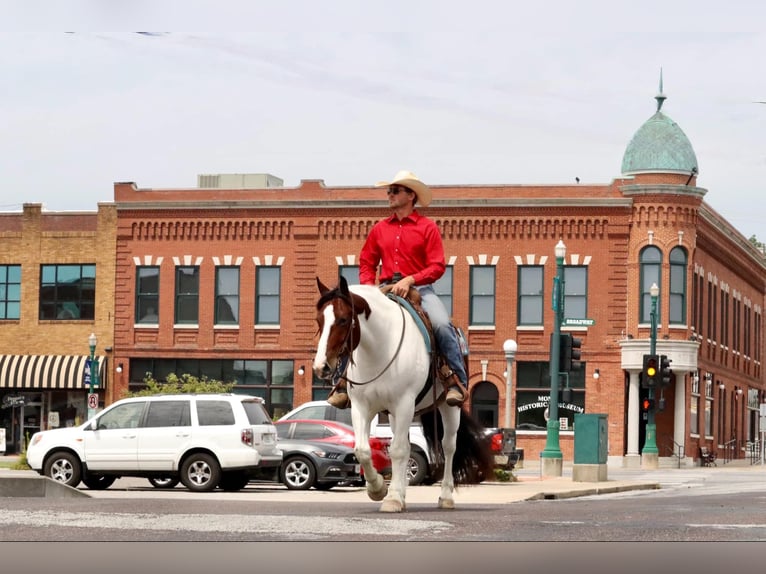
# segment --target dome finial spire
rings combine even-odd
[[[662,68],[660,68],[659,91],[655,98],[657,101],[657,112],[660,112],[661,108],[666,97],[663,92],[663,81]]]

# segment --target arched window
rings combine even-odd
[[[640,323],[651,323],[651,300],[650,289],[653,283],[661,287],[661,270],[662,254],[660,250],[653,246],[648,246],[641,251],[640,256],[640,308],[639,312],[640,316]],[[658,298],[657,306],[658,324],[659,324],[660,303]]]
[[[681,247],[676,247],[671,250],[669,255],[670,271],[669,294],[669,323],[674,324],[681,325],[686,323],[686,299],[687,269],[687,254],[685,249]]]

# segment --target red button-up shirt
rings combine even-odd
[[[376,270],[381,263],[380,280],[390,280],[395,272],[400,272],[404,276],[414,276],[415,285],[424,285],[433,283],[441,277],[445,270],[445,261],[444,250],[440,231],[434,221],[414,211],[409,215],[401,220],[394,215],[375,224],[370,232],[360,253],[359,266],[359,277],[362,284],[372,285],[376,283]]]

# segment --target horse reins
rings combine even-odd
[[[345,376],[345,373],[340,373],[340,361],[337,361],[335,373],[338,377],[345,379],[350,385],[365,385],[373,382],[380,378],[391,366],[401,350],[405,333],[406,323],[403,306],[397,301],[396,302],[399,308],[402,320],[402,328],[399,342],[396,350],[392,357],[380,373],[371,379],[363,382],[354,381]],[[343,347],[347,352],[350,362],[353,362],[352,353],[355,348],[353,340],[353,329],[354,325],[357,321],[357,316],[352,303],[350,305],[353,314],[352,319],[352,326],[349,330],[347,338],[347,344]],[[348,365],[345,366],[347,371]]]

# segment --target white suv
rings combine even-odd
[[[411,449],[407,467],[407,474],[410,486],[433,481],[432,477],[436,469],[432,468],[432,460],[422,426],[416,423],[412,423],[409,434]],[[351,409],[339,409],[324,401],[310,401],[299,406],[282,416],[279,420],[307,419],[312,420],[332,420],[341,422],[351,425]],[[385,413],[381,413],[373,418],[370,429],[370,436],[391,439],[393,435]]]
[[[263,405],[262,398],[232,394],[179,394],[127,398],[117,401],[80,426],[42,431],[32,435],[27,450],[27,460],[32,469],[43,475],[73,487],[82,482],[90,489],[106,489],[120,476],[146,477],[159,489],[174,486],[180,481],[190,490],[200,492],[211,491],[217,487],[231,491],[242,489],[260,469],[281,466],[282,453],[277,444],[275,427]]]

